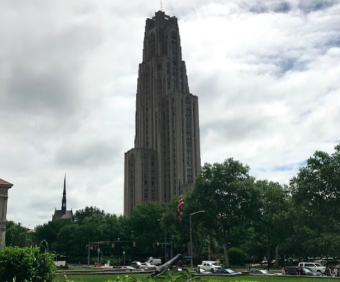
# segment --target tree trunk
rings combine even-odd
[[[226,268],[229,268],[230,264],[229,266],[229,259],[227,249],[227,244],[226,240],[224,240],[223,245],[224,256]]]
[[[271,243],[269,237],[269,235],[267,237],[267,263],[268,261],[267,267],[268,271],[270,270],[271,258],[271,249],[270,247]],[[267,233],[269,234],[269,232]]]
[[[278,244],[275,249],[275,265],[276,267],[279,266],[279,258],[280,258],[279,254],[279,250],[280,244]]]

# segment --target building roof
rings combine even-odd
[[[14,185],[0,178],[0,186],[1,186],[10,188]]]
[[[62,210],[55,210],[55,212],[53,216],[53,219],[73,219],[73,214],[72,210],[66,210],[65,214]]]

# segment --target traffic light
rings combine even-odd
[[[114,244],[113,242],[111,246],[113,249],[115,245]]]
[[[133,241],[133,247],[136,247],[136,243],[137,242]]]

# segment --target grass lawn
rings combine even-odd
[[[71,281],[78,282],[103,282],[116,279],[118,277],[123,277],[127,275],[127,273],[123,273],[121,274],[115,274],[95,275],[68,275],[67,278]],[[150,274],[142,274],[138,273],[140,274],[129,274],[129,277],[141,279],[145,281],[146,280],[145,278]],[[65,282],[66,280],[64,276],[65,275],[56,275],[55,280],[54,278],[53,282]]]
[[[226,276],[220,277],[222,276],[210,276],[200,276],[200,279],[198,281],[206,282],[210,280],[214,282],[220,281],[223,282],[236,281],[269,282],[313,282],[311,281],[320,282],[330,282],[329,278],[303,278],[291,276],[287,277],[273,276],[240,276],[234,277]],[[126,273],[119,275],[80,275],[68,276],[68,280],[76,282],[104,282],[109,280],[113,280],[119,276],[124,277]],[[138,278],[145,282],[145,279],[148,274],[130,274],[129,277]],[[52,282],[65,282],[66,280],[62,275],[58,275]],[[160,282],[165,280],[159,279]]]
[[[103,271],[103,268],[87,267],[70,267],[66,270],[81,270],[96,271]],[[113,268],[109,269],[112,270],[112,269]]]

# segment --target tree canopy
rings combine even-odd
[[[337,145],[333,154],[317,151],[290,181],[289,186],[266,180],[257,180],[250,174],[250,167],[232,158],[226,159],[223,163],[205,164],[196,179],[195,188],[183,195],[184,202],[182,222],[178,224],[177,206],[179,197],[174,197],[170,203],[151,202],[137,206],[129,218],[108,213],[96,207],[86,207],[75,212],[74,221],[52,221],[35,227],[35,234],[28,238],[30,242],[36,244],[45,239],[54,251],[68,257],[87,256],[87,242],[102,241],[117,242],[113,244],[104,244],[100,247],[105,256],[121,255],[123,251],[130,255],[129,259],[136,257],[142,259],[151,256],[169,258],[170,252],[190,255],[190,243],[193,245],[194,257],[199,260],[205,258],[210,254],[223,260],[229,266],[229,250],[232,250],[232,262],[244,259],[250,261],[275,258],[277,262],[284,257],[296,257],[306,259],[310,256],[337,256],[340,250],[339,237],[340,225],[338,220],[340,212],[340,145]],[[6,244],[14,246],[28,246],[25,230],[20,224],[8,221],[7,228]],[[190,219],[191,219],[192,242],[190,242]],[[204,213],[196,214],[197,210]]]

